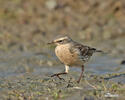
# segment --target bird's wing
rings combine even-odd
[[[96,52],[96,49],[94,48],[92,48],[88,46],[83,45],[78,43],[74,43],[70,49],[70,52],[73,53],[77,53],[81,60],[82,59],[84,61],[85,61],[91,57],[94,52]]]

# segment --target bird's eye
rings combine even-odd
[[[63,40],[59,40],[58,42],[63,42]]]

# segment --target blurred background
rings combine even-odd
[[[76,100],[79,98],[88,96],[93,98],[98,96],[104,97],[104,93],[110,92],[111,93],[120,94],[124,97],[125,86],[124,84],[120,85],[119,83],[125,83],[125,0],[0,0],[0,100],[32,100],[40,98],[39,100],[59,100],[59,98],[68,97],[70,98],[66,100]],[[67,87],[72,87],[80,72],[81,72],[80,68],[71,68],[71,72],[74,82],[70,82],[68,75],[63,77],[68,81],[64,82],[56,79],[52,79],[48,76],[61,71],[64,70],[64,65],[60,63],[54,53],[54,46],[48,46],[47,43],[54,39],[57,35],[61,35],[63,34],[69,35],[72,39],[81,43],[87,45],[100,49],[108,54],[98,54],[92,57],[88,64],[86,64],[85,72],[98,76],[94,76],[88,78],[89,80],[96,79],[90,83],[92,83],[98,86],[102,87],[102,78],[98,79],[100,75],[109,75],[108,78],[103,79],[108,83],[103,83],[104,87],[97,91],[91,91],[90,87],[83,80],[79,86],[85,89],[79,90],[68,90]],[[85,100],[98,100],[96,99],[82,99]],[[111,86],[112,82],[116,84]],[[122,93],[119,93],[121,88]],[[74,85],[77,86],[78,84]]]
[[[19,50],[25,51],[28,50],[39,51],[44,48],[44,47],[48,41],[53,39],[56,36],[60,34],[66,34],[78,41],[81,41],[83,44],[87,42],[87,44],[92,45],[97,47],[99,44],[99,48],[101,48],[105,50],[107,50],[107,49],[112,51],[111,47],[113,46],[113,48],[117,48],[117,50],[112,50],[115,52],[119,51],[125,53],[124,46],[122,45],[125,39],[125,1],[123,0],[107,0],[109,1],[101,0],[36,0],[0,0],[0,50],[2,51],[6,51],[10,50],[14,51]],[[92,43],[88,43],[91,42],[92,40]]]

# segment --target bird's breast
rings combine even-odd
[[[69,47],[70,49],[70,45],[68,44],[64,44],[66,45],[61,45],[56,47],[55,51],[56,55],[59,59],[60,61],[66,65],[73,66],[77,65],[81,65],[84,63],[79,59],[78,54],[74,53],[71,53]]]

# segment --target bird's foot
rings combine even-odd
[[[62,79],[59,75],[61,74],[54,74],[50,76],[53,77],[57,76],[60,80],[64,80],[65,81],[63,77]]]

